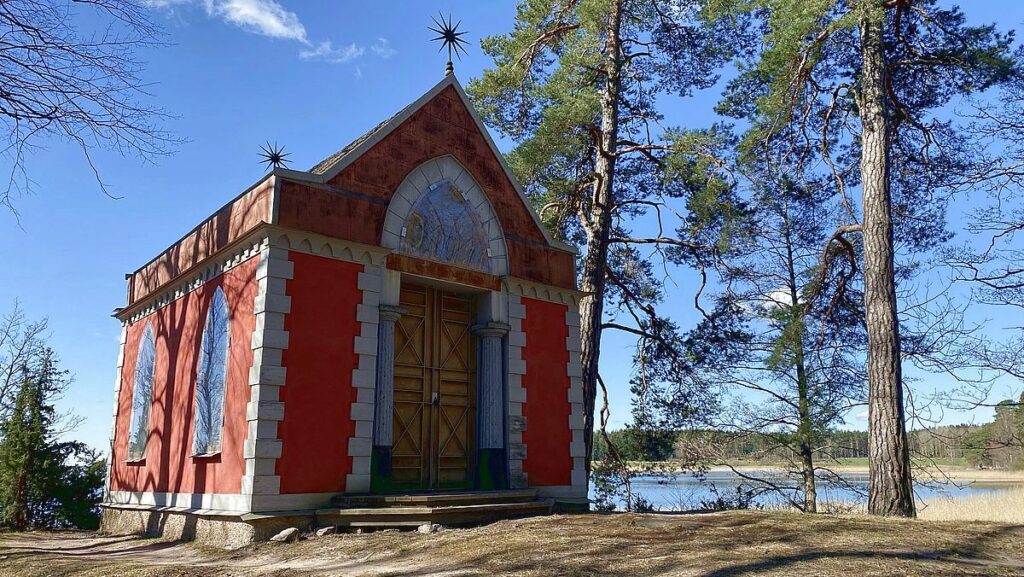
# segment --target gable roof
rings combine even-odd
[[[295,179],[326,183],[393,131],[420,109],[448,87],[452,87],[469,113],[488,146],[500,165],[505,176],[510,182],[549,246],[564,251],[578,254],[578,249],[552,237],[533,208],[520,185],[507,165],[502,154],[497,147],[461,85],[453,74],[448,74],[445,78],[416,100],[343,148],[318,163],[307,172],[284,169],[274,170],[275,174]]]

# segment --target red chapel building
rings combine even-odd
[[[114,313],[123,326],[117,369],[109,475],[104,502],[104,529],[116,532],[145,532],[218,542],[263,539],[281,527],[465,521],[550,511],[553,505],[585,506],[587,497],[575,249],[550,237],[521,190],[457,80],[451,74],[415,102],[308,171],[276,168],[128,277],[127,304]]]

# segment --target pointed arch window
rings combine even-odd
[[[215,291],[207,313],[201,341],[196,383],[193,456],[213,455],[221,451],[230,333],[230,315],[227,300],[222,289],[218,286]]]
[[[447,178],[434,183],[418,198],[406,221],[401,246],[401,252],[426,259],[484,272],[490,272],[487,235],[481,219],[461,190]]]
[[[132,402],[128,443],[128,453],[127,457],[129,461],[138,461],[145,458],[146,448],[149,432],[149,421],[153,395],[153,385],[156,367],[155,362],[156,352],[154,331],[151,323],[147,323],[141,338],[134,372]]]

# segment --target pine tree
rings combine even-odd
[[[106,464],[82,443],[57,441],[57,428],[61,420],[53,405],[54,398],[63,392],[70,381],[68,371],[59,369],[55,353],[44,346],[36,358],[22,366],[20,383],[10,415],[0,425],[0,525],[19,530],[41,527],[65,527],[96,528],[98,520],[97,511]]]
[[[698,448],[708,459],[727,466],[734,457],[721,450],[723,439],[735,439],[761,446],[746,458],[782,460],[797,485],[787,479],[748,477],[750,485],[774,491],[804,512],[817,512],[816,482],[819,477],[835,480],[827,461],[837,456],[825,440],[828,430],[843,421],[844,414],[863,401],[863,317],[856,280],[856,247],[843,248],[838,255],[828,255],[843,266],[821,267],[820,246],[841,220],[840,198],[822,177],[801,172],[797,155],[781,139],[768,150],[751,156],[745,169],[750,183],[743,237],[721,258],[717,287],[711,296],[716,304],[714,313],[702,322],[687,341],[694,368],[710,386],[719,387],[727,401],[709,424],[724,435]],[[707,354],[709,343],[715,350]]]
[[[696,0],[524,0],[519,3],[512,32],[484,39],[483,48],[496,64],[468,87],[485,120],[517,143],[507,160],[546,220],[560,235],[584,249],[580,267],[582,355],[587,471],[593,444],[594,412],[600,380],[598,370],[603,329],[623,330],[638,338],[635,384],[660,380],[679,381],[685,372],[677,327],[655,309],[664,296],[651,251],[672,262],[691,264],[693,244],[663,226],[680,214],[679,229],[704,228],[702,208],[718,214],[730,190],[716,175],[713,148],[719,144],[713,132],[693,132],[667,126],[658,108],[658,97],[685,96],[716,83],[716,69],[733,45],[714,28],[702,26],[696,19],[701,3]],[[662,223],[652,235],[636,234],[633,224],[644,220]],[[689,391],[696,412],[700,391]],[[621,312],[626,321],[616,323],[612,317]]]
[[[48,411],[43,402],[43,393],[41,385],[32,379],[25,367],[12,414],[0,427],[0,524],[12,527],[16,530],[24,530],[30,527],[33,516],[32,506],[39,498],[38,492],[41,482],[40,473],[47,468],[51,451],[47,444],[47,430],[52,419],[52,409]]]
[[[864,303],[868,348],[870,457],[869,512],[881,515],[913,516],[915,512],[906,428],[897,291],[897,237],[902,251],[927,250],[948,238],[944,225],[945,198],[940,195],[963,173],[971,160],[961,131],[939,116],[942,108],[964,95],[986,89],[1011,77],[1014,71],[1009,52],[1012,36],[998,33],[992,26],[969,27],[960,8],[941,8],[935,0],[714,0],[712,13],[733,18],[738,14],[751,14],[759,21],[763,44],[732,84],[734,110],[752,121],[747,143],[763,140],[785,126],[795,126],[806,144],[818,143],[819,153],[845,200],[848,221],[827,239],[830,244],[859,233],[863,251]],[[855,208],[853,195],[859,185],[860,208]]]

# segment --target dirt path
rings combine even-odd
[[[361,535],[348,534],[306,539],[296,544],[265,544],[234,551],[126,537],[103,537],[88,533],[40,533],[0,535],[0,575],[14,577],[41,576],[275,576],[299,577],[309,575],[368,576],[397,575],[466,576],[486,575],[579,576],[646,575],[720,577],[731,575],[833,575],[847,577],[894,575],[1024,575],[1024,526],[883,520],[861,517],[802,516],[794,513],[762,512],[730,512],[704,515],[577,515],[502,522],[476,529],[446,530],[433,534],[385,532]]]

